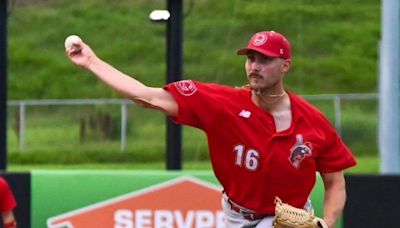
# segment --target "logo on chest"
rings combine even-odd
[[[245,110],[243,108],[239,114],[239,116],[247,119],[250,118],[250,117],[252,113],[249,111],[247,111]]]
[[[312,155],[312,146],[310,142],[303,142],[303,137],[301,134],[297,134],[296,137],[296,143],[294,144],[290,150],[291,152],[289,159],[290,163],[296,168],[299,168],[302,161],[307,157]]]

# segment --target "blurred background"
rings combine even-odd
[[[220,195],[218,182],[212,174],[205,134],[199,130],[182,126],[182,172],[167,172],[166,118],[163,114],[141,108],[112,91],[90,73],[72,64],[65,55],[64,40],[68,35],[76,34],[92,47],[98,56],[125,73],[150,86],[161,87],[167,83],[167,23],[150,21],[149,15],[155,10],[166,10],[168,0],[1,0],[7,3],[7,170],[0,175],[6,177],[17,196],[18,205],[16,213],[20,227],[78,227],[89,227],[64,223],[69,215],[76,215],[102,205],[118,203],[129,195],[135,198],[138,194],[178,183],[189,182]],[[348,197],[342,220],[338,227],[371,228],[397,225],[400,200],[398,196],[400,181],[399,170],[399,130],[398,63],[399,3],[395,0],[233,0],[227,1],[201,0],[183,0],[182,78],[236,86],[246,85],[247,81],[244,70],[245,57],[236,55],[236,50],[246,45],[252,34],[262,30],[275,30],[285,35],[292,44],[292,68],[285,80],[287,89],[302,96],[318,107],[327,117],[357,158],[358,165],[345,171]],[[318,216],[322,213],[323,184],[319,177],[311,196]],[[97,222],[106,217],[117,225],[112,213],[105,216],[99,213],[97,218],[86,218],[81,221]],[[192,203],[184,195],[170,194],[167,200]],[[134,202],[118,208],[132,215],[138,208]],[[160,202],[158,196],[146,202],[146,206]],[[88,226],[101,228],[104,224]],[[396,26],[383,26],[392,23]]]
[[[67,58],[64,51],[64,39],[71,34],[76,34],[89,44],[100,57],[122,71],[151,86],[162,86],[166,84],[166,23],[153,23],[148,16],[155,9],[166,9],[166,0],[10,0],[8,8],[8,151],[8,169],[12,171],[23,171],[37,168],[44,169],[104,168],[119,169],[165,169],[165,117],[159,113],[139,108],[131,102],[123,99],[100,82],[96,77],[72,64]],[[377,0],[234,0],[230,1],[186,0],[184,4],[183,59],[183,78],[239,86],[246,84],[244,68],[244,57],[236,55],[236,49],[246,45],[251,35],[260,30],[274,30],[283,34],[291,41],[293,53],[293,68],[286,78],[287,89],[303,96],[321,109],[331,121],[360,162],[358,166],[347,171],[353,173],[377,173],[379,169],[377,137],[378,115],[378,57],[381,17],[381,2]],[[210,169],[209,159],[205,136],[201,131],[183,126],[183,169]]]

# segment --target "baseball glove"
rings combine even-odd
[[[275,216],[273,224],[273,228],[319,228],[317,227],[324,228],[328,228],[327,224],[320,218],[313,215],[313,213],[308,212],[302,209],[296,208],[288,204],[282,202],[280,198],[276,197],[275,200]]]

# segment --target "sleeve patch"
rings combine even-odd
[[[179,93],[182,95],[186,96],[190,96],[194,94],[197,90],[197,88],[193,81],[191,80],[183,80],[175,82],[174,81],[174,85]]]

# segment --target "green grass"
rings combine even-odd
[[[71,164],[9,164],[8,171],[17,172],[22,172],[36,170],[61,170],[59,169],[68,170],[75,170],[79,169],[92,170],[165,170],[166,166],[165,162],[156,162],[138,163],[132,162],[130,163],[107,163],[103,164],[95,163]],[[358,157],[357,159],[358,165],[345,171],[346,174],[379,174],[379,157]],[[191,162],[183,162],[182,167],[183,170],[211,170],[211,165],[209,161],[195,162],[189,161]]]
[[[372,92],[376,91],[378,44],[380,36],[380,1],[376,0],[300,0],[276,0],[226,1],[203,0],[194,2],[194,7],[184,21],[184,77],[233,85],[242,85],[246,83],[243,64],[244,59],[235,55],[236,50],[246,44],[251,35],[260,30],[274,30],[282,32],[291,40],[293,52],[293,68],[287,78],[288,88],[302,94]],[[75,2],[64,0],[58,0],[27,4],[17,4],[12,10],[8,20],[9,66],[8,99],[79,98],[118,97],[115,93],[106,88],[102,83],[85,71],[72,65],[65,56],[63,45],[65,37],[70,34],[78,34],[94,48],[98,55],[128,74],[134,75],[146,84],[157,86],[164,85],[166,68],[165,62],[166,49],[165,42],[166,24],[156,24],[149,21],[148,16],[152,9],[165,9],[165,1],[155,0],[138,1],[122,0],[90,0]],[[185,1],[185,11],[189,10],[189,1]]]
[[[19,142],[16,130],[12,127],[17,119],[16,115],[9,114],[8,133],[8,145],[10,162],[23,164],[35,162],[40,163],[64,164],[93,162],[98,163],[163,161],[165,157],[166,138],[165,127],[166,118],[161,114],[150,110],[138,108],[135,104],[128,107],[128,119],[127,142],[125,151],[121,152],[120,133],[120,121],[119,106],[70,107],[46,108],[27,108],[25,147],[23,151],[19,150]],[[347,101],[342,103],[342,135],[345,142],[357,157],[366,156],[377,156],[377,117],[375,101],[351,102]],[[203,161],[209,159],[205,134],[200,130],[188,127],[183,127],[183,149],[185,161]],[[92,129],[87,125],[84,135],[80,133],[80,120],[95,118],[99,116],[110,115],[112,125],[109,132],[105,133],[101,131],[101,121],[95,121],[96,128]],[[314,102],[328,117],[333,123],[333,102]],[[107,138],[103,135],[111,135]]]
[[[65,165],[59,164],[9,164],[8,171],[17,172],[22,172],[36,170],[75,170],[79,169],[92,170],[165,170],[166,166],[165,162],[158,162],[138,163],[133,163],[114,163],[98,164],[94,163],[74,164]],[[203,162],[185,162],[181,165],[183,170],[211,170],[211,165],[209,161],[205,161]]]
[[[365,156],[363,157],[358,157],[356,158],[357,162],[357,165],[345,171],[345,173],[350,174],[379,174],[380,168],[380,161],[379,157]]]

